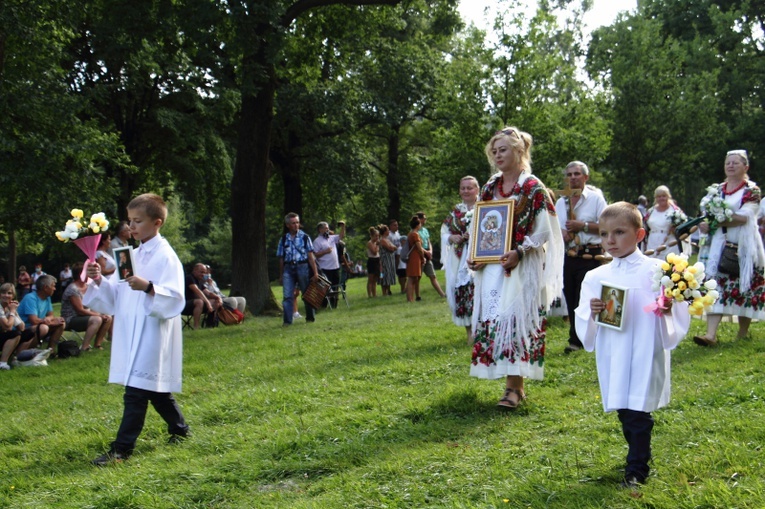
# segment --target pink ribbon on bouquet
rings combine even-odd
[[[656,316],[661,317],[663,313],[667,308],[666,304],[669,300],[664,295],[662,286],[662,292],[655,302],[649,305],[644,306],[644,312],[653,312]]]
[[[81,273],[80,278],[83,282],[87,280],[87,268],[89,264],[95,263],[96,259],[96,252],[101,239],[101,234],[97,234],[95,235],[87,236],[72,240],[84,253],[88,257]]]

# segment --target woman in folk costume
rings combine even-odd
[[[506,384],[504,394],[497,405],[506,408],[515,408],[525,399],[524,378],[543,379],[546,327],[546,313],[550,305],[561,292],[564,249],[553,203],[544,184],[531,173],[532,136],[511,126],[496,133],[489,141],[485,149],[489,164],[498,171],[481,190],[481,201],[502,200],[515,200],[515,209],[512,220],[511,250],[502,255],[498,264],[478,264],[470,259],[469,265],[474,271],[475,297],[472,323],[474,343],[470,376],[488,379],[505,378]]]
[[[446,273],[446,294],[455,325],[464,326],[467,333],[468,344],[472,344],[471,321],[473,307],[474,287],[472,273],[468,268],[467,263],[469,255],[468,242],[470,236],[469,232],[473,215],[473,209],[479,193],[479,183],[473,176],[465,176],[460,181],[460,195],[462,202],[456,205],[444,221],[441,228],[441,242],[442,250],[441,257]]]
[[[761,197],[761,190],[748,176],[749,165],[747,152],[743,150],[732,150],[725,156],[725,182],[711,186],[701,203],[702,212],[706,212],[707,218],[714,214],[715,202],[723,201],[733,214],[723,221],[702,222],[699,226],[700,231],[711,239],[706,266],[706,274],[716,279],[720,296],[707,316],[707,330],[705,336],[694,336],[694,342],[702,346],[712,346],[717,344],[716,334],[723,315],[738,315],[739,330],[737,335],[739,339],[748,337],[751,319],[765,320],[765,254],[757,226],[757,219]],[[726,273],[720,262],[725,246],[732,247],[738,258],[736,274]]]

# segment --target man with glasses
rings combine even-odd
[[[564,173],[565,180],[568,184],[568,193],[561,196],[556,203],[556,210],[566,250],[566,256],[564,260],[563,291],[568,309],[569,325],[569,340],[564,352],[569,353],[580,350],[583,346],[576,332],[574,311],[578,306],[581,286],[586,273],[602,264],[595,256],[603,255],[599,233],[598,218],[607,205],[601,191],[595,187],[587,184],[589,177],[589,170],[586,164],[580,161],[573,161],[566,166]]]
[[[288,231],[282,237],[278,245],[277,254],[279,258],[280,283],[283,287],[283,326],[292,325],[294,310],[297,306],[294,293],[296,287],[299,287],[301,292],[305,293],[311,280],[316,280],[318,276],[312,241],[308,235],[300,229],[300,219],[298,214],[291,212],[285,216],[284,221]],[[306,302],[306,322],[314,322],[316,310]]]

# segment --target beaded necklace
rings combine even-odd
[[[497,188],[501,197],[505,198],[509,198],[512,196],[513,192],[515,186],[512,187],[510,192],[506,194],[503,190],[504,181],[504,177],[502,175],[499,179]]]
[[[735,189],[731,191],[728,191],[727,187],[728,183],[727,182],[723,183],[724,188],[723,190],[723,194],[726,195],[730,195],[734,194],[745,186],[747,181],[743,180]]]

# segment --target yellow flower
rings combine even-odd
[[[672,298],[673,294],[673,291],[670,289],[668,288],[664,290],[664,296],[667,298]]]
[[[680,258],[682,259],[677,260],[677,261],[674,266],[676,272],[683,272],[688,266],[688,262],[684,259]]]
[[[74,218],[78,218],[78,219],[83,217],[83,211],[80,209],[73,209],[71,210],[71,214]]]
[[[671,279],[672,281],[676,283],[681,279],[681,275],[678,273],[676,272],[672,274]]]
[[[684,292],[687,288],[687,284],[684,281],[680,281],[677,285],[677,289],[682,292],[683,290]]]
[[[661,265],[661,269],[666,272],[666,271],[670,270],[671,267],[669,263],[665,262],[662,262]]]
[[[695,266],[690,266],[687,268],[687,272],[688,272],[691,274],[695,274],[698,272],[698,268]]]
[[[62,241],[63,242],[67,242],[69,241],[69,237],[64,235],[65,232],[59,231],[58,230],[55,234],[58,240]]]
[[[685,298],[683,294],[680,290],[676,289],[672,291],[672,297],[679,302],[681,302],[685,300]]]
[[[676,257],[675,253],[670,253],[672,252],[668,253],[666,257],[666,261],[672,264],[676,263],[675,262]]]

